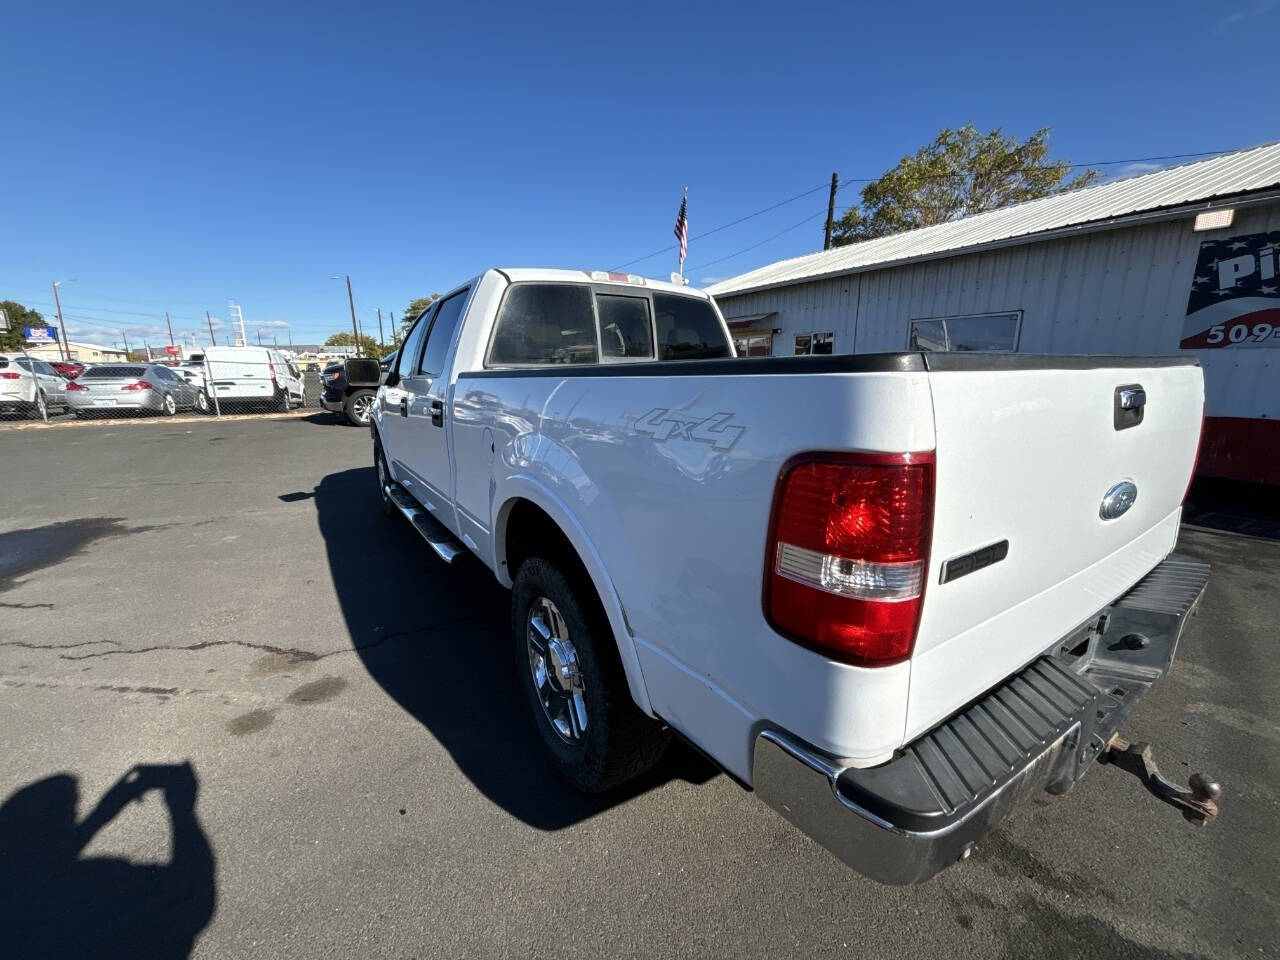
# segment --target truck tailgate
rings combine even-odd
[[[1194,464],[1204,406],[1201,369],[1191,360],[1112,358],[1039,358],[933,355],[928,358],[936,432],[936,496],[929,572],[913,659],[905,739],[913,739],[1027,663],[1134,584],[1172,550],[1177,536],[1180,507]],[[1130,508],[1109,519],[1102,517],[1103,498],[1127,480],[1137,492]],[[1119,410],[1124,389],[1130,403],[1146,403]]]

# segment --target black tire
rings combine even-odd
[[[171,394],[165,394],[162,400],[163,405],[161,410],[158,411],[159,415],[167,417],[172,416],[176,413],[177,409],[176,402]]]
[[[375,395],[373,390],[356,390],[344,400],[344,410],[348,423],[354,426],[368,428],[373,408],[368,403]]]
[[[586,574],[568,574],[556,563],[536,557],[525,560],[518,571],[512,590],[512,636],[518,680],[535,725],[555,767],[573,785],[583,792],[598,793],[618,786],[649,770],[661,759],[669,741],[669,732],[658,722],[642,713],[632,700],[613,634]],[[539,598],[549,599],[559,611],[575,649],[587,715],[585,729],[576,743],[567,742],[552,724],[535,684],[527,641],[530,610]]]
[[[48,406],[46,397],[43,391],[38,391],[35,400],[30,406],[30,414],[32,419],[37,420],[47,420],[48,414]]]
[[[211,411],[211,405],[207,394],[202,390],[198,392],[193,408],[198,413],[208,415]]]
[[[376,481],[383,514],[389,518],[398,512],[386,491],[386,486],[390,481],[391,477],[380,442],[375,441],[374,446],[375,470]]]
[[[288,413],[291,409],[289,396],[287,389],[281,391],[274,401],[274,408],[276,412]]]

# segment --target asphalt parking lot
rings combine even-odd
[[[1171,675],[1135,713],[1127,735],[1154,742],[1163,770],[1178,778],[1200,769],[1224,782],[1223,815],[1209,828],[1193,828],[1114,766],[1095,768],[1069,796],[1026,804],[964,864],[915,889],[884,888],[854,875],[734,783],[683,749],[625,794],[594,800],[575,795],[544,763],[507,667],[507,596],[477,564],[440,565],[404,523],[383,519],[376,501],[366,432],[312,417],[0,430],[0,954],[11,956],[388,957],[483,956],[1274,957],[1280,937],[1280,676],[1275,649],[1280,607],[1280,540],[1187,526],[1180,548],[1214,563],[1213,580]]]

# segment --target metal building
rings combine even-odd
[[[1207,401],[1200,474],[1280,484],[1280,236],[1280,143],[1276,143],[1065,193],[956,221],[782,261],[709,286],[733,331],[740,355],[937,350],[1008,350],[1032,353],[1145,355],[1195,351],[1205,369]]]

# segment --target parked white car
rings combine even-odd
[[[0,417],[15,415],[28,416],[34,419],[44,419],[50,411],[66,412],[67,406],[67,379],[60,374],[47,362],[21,353],[0,353]]]
[[[1138,701],[1169,668],[1179,636],[1205,585],[1208,565],[1172,554],[1196,453],[1205,391],[1196,359],[922,353],[734,359],[731,337],[712,299],[695,290],[614,273],[491,269],[438,301],[416,322],[379,394],[373,421],[374,459],[384,511],[403,513],[446,562],[469,550],[512,592],[511,660],[549,758],[576,786],[593,792],[613,787],[652,766],[673,729],[847,863],[883,883],[916,883],[968,854],[1020,799],[1038,788],[1063,793],[1116,744],[1111,739]],[[1186,795],[1208,813],[1215,790],[1205,781]]]
[[[304,403],[302,374],[296,365],[279,351],[268,347],[209,346],[202,354],[193,355],[188,362],[193,366],[207,363],[212,380],[211,396],[215,393],[219,403],[255,401],[271,409],[286,411]]]

